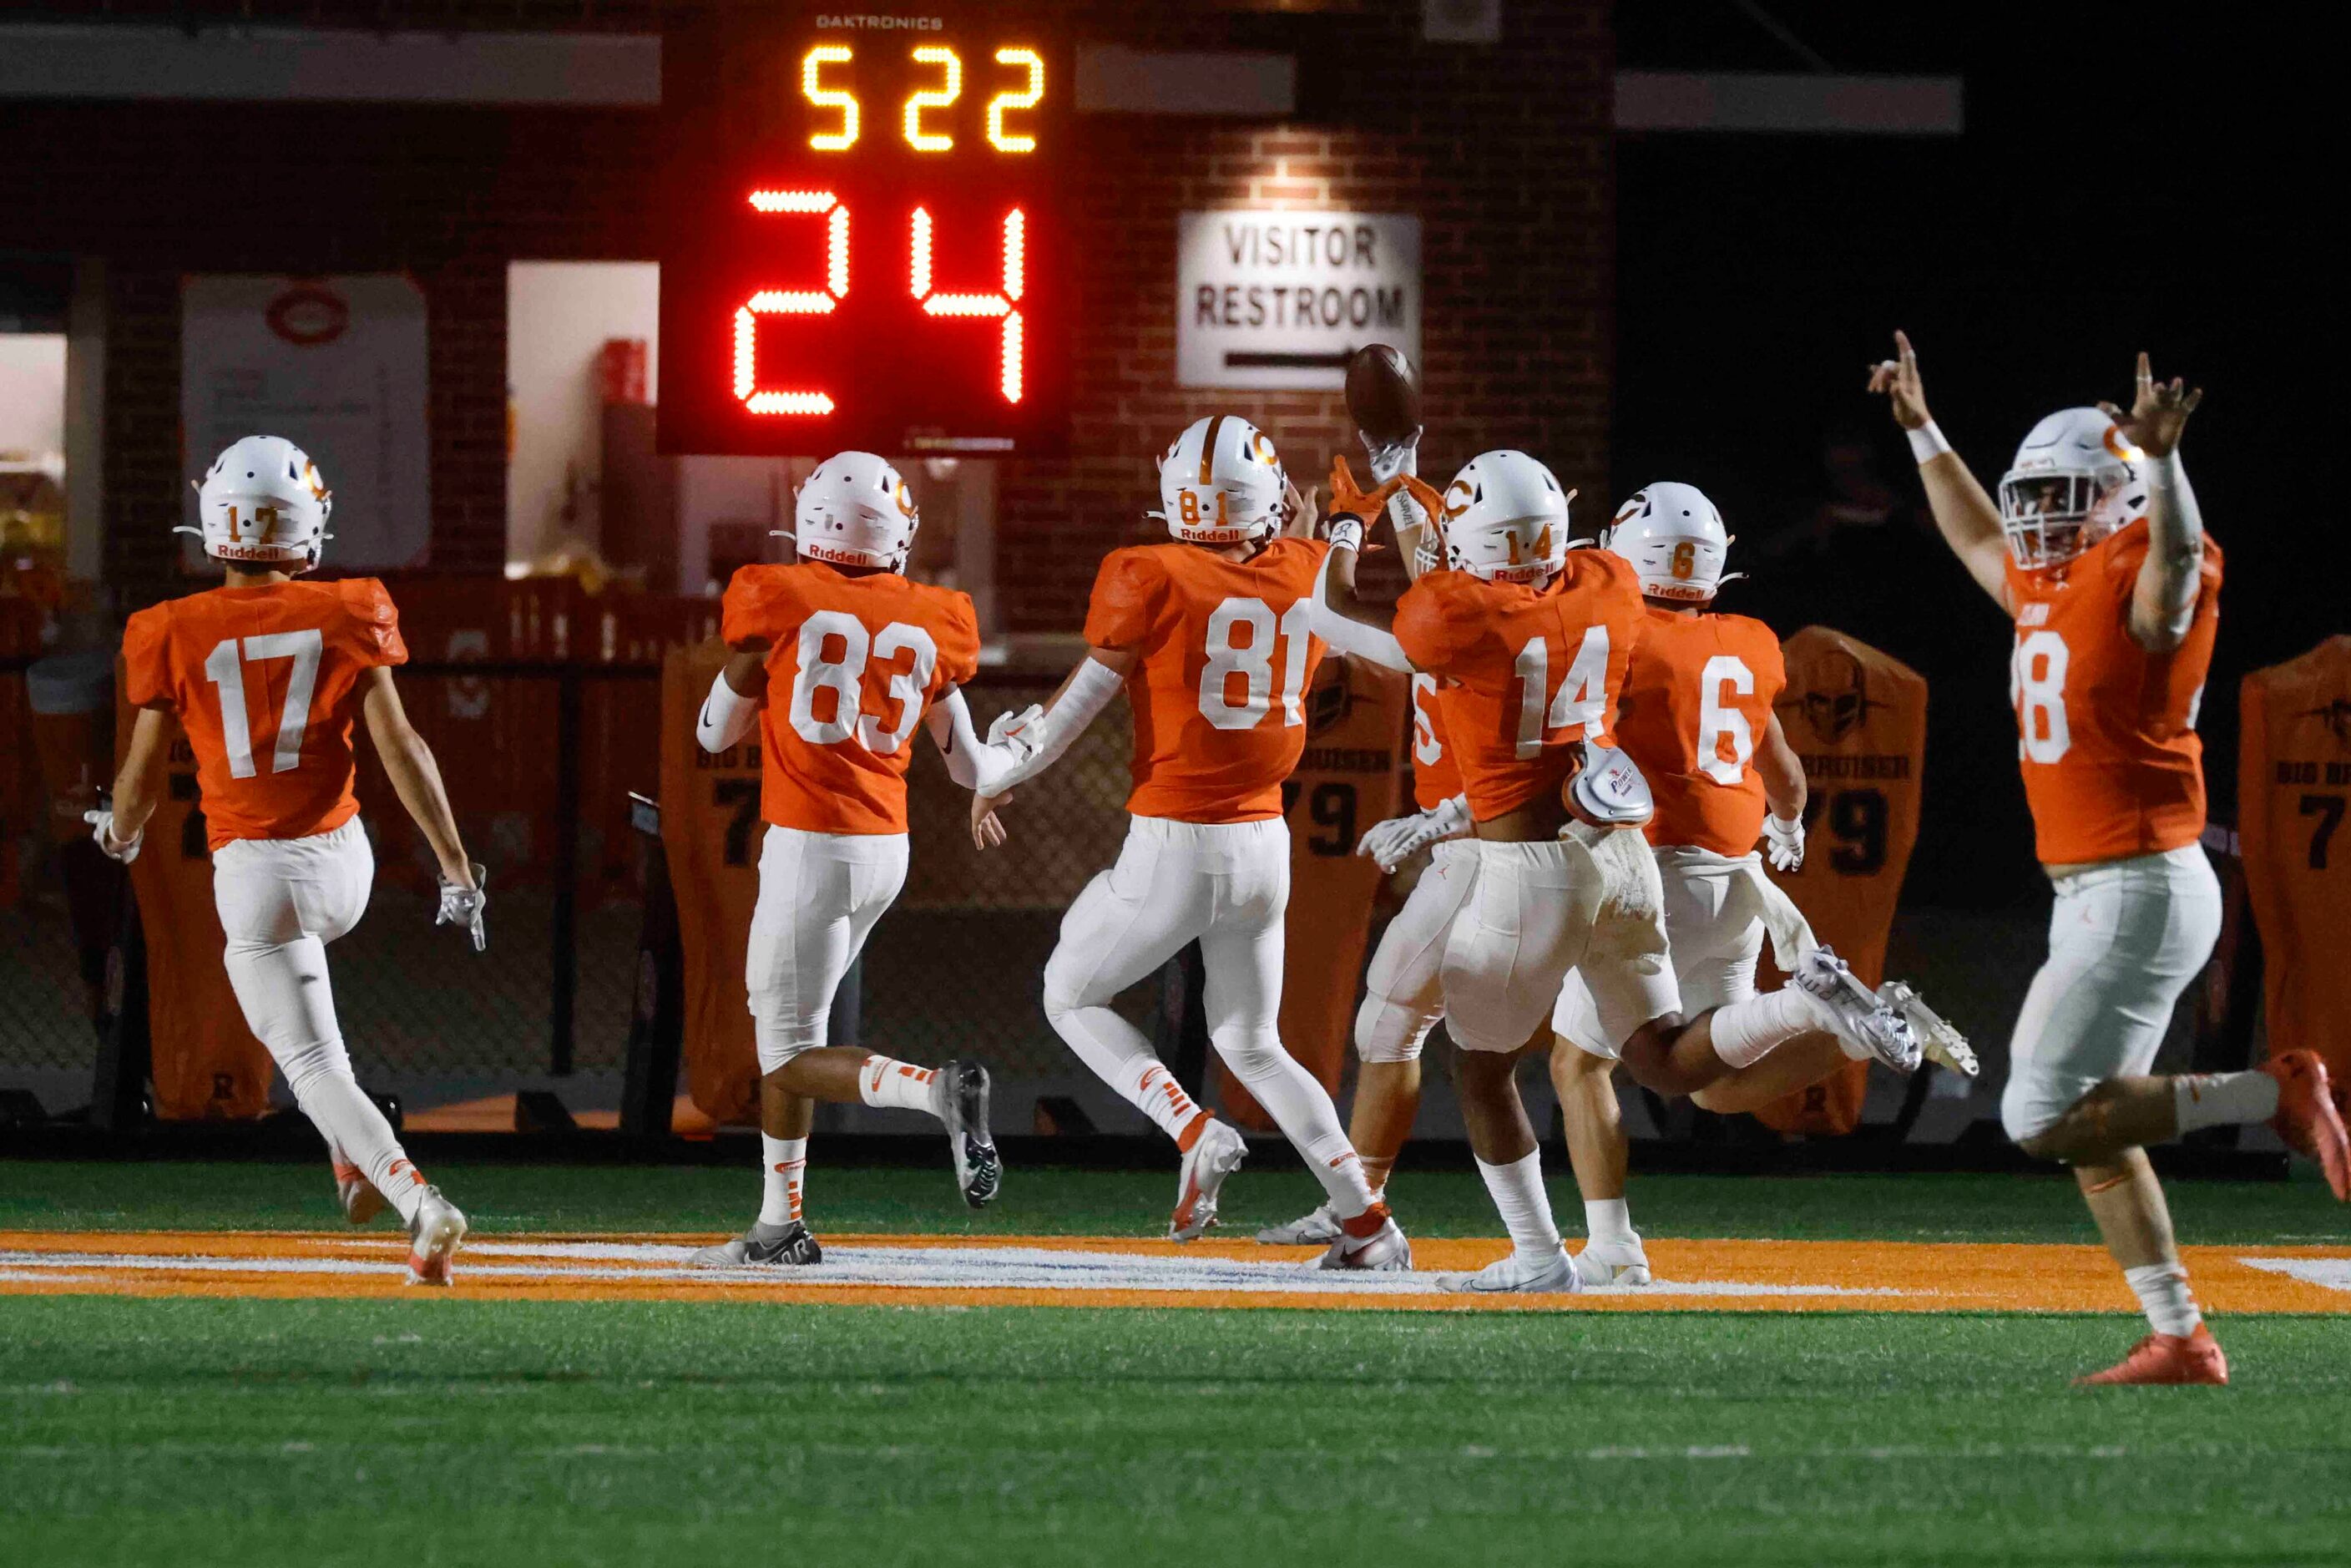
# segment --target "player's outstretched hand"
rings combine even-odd
[[[1401,483],[1400,477],[1391,477],[1366,493],[1359,485],[1344,455],[1333,458],[1331,479],[1332,492],[1332,513],[1334,519],[1343,515],[1352,516],[1367,522],[1378,513]]]
[[[84,811],[83,820],[92,826],[94,838],[102,852],[121,863],[128,864],[137,858],[143,841],[143,833],[126,841],[117,840],[113,831],[113,814],[110,809],[101,808]]]
[[[1007,840],[1007,832],[996,811],[998,808],[1010,802],[1013,798],[1011,791],[994,796],[973,794],[970,810],[970,830],[975,848],[982,852],[1002,845]]]
[[[1877,363],[1871,371],[1867,389],[1871,393],[1886,395],[1895,422],[1905,430],[1919,430],[1932,421],[1925,399],[1915,350],[1905,332],[1897,329],[1894,334],[1897,358]]]
[[[1016,711],[1009,710],[996,716],[986,737],[988,745],[1011,748],[1023,762],[1043,747],[1047,727],[1045,709],[1041,704],[1031,704],[1027,708]]]
[[[2200,403],[2202,389],[2189,389],[2181,377],[2162,383],[2153,379],[2148,354],[2142,350],[2137,359],[2134,404],[2126,414],[2112,402],[2101,402],[2096,405],[2121,427],[2125,434],[2151,457],[2166,457],[2176,450],[2189,417]]]
[[[454,882],[444,875],[439,882],[440,899],[434,925],[455,925],[466,930],[475,952],[486,950],[486,937],[484,913],[486,904],[486,867],[476,862],[470,866],[466,883]]]

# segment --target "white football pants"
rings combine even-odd
[[[1202,944],[1208,1036],[1219,1056],[1301,1152],[1343,1217],[1361,1213],[1370,1203],[1369,1189],[1326,1090],[1280,1046],[1277,1027],[1290,883],[1290,835],[1281,819],[1215,825],[1134,816],[1116,864],[1093,878],[1063,916],[1059,942],[1045,968],[1045,1009],[1051,1026],[1096,1075],[1150,1113],[1138,1095],[1155,1057],[1147,1039],[1107,1005],[1122,991],[1158,970],[1189,942]]]
[[[1461,1049],[1510,1053],[1525,1045],[1548,1019],[1558,1032],[1564,989],[1573,981],[1586,998],[1596,998],[1611,1030],[1618,1015],[1640,1014],[1625,1030],[1679,1005],[1666,941],[1656,864],[1638,831],[1571,825],[1565,837],[1520,844],[1471,840],[1470,884],[1447,936],[1441,974],[1449,1032]],[[1588,972],[1572,977],[1579,964]]]
[[[746,979],[761,1071],[773,1073],[798,1053],[824,1045],[834,996],[877,922],[894,901],[905,880],[909,841],[904,834],[831,834],[770,824],[767,828],[759,862],[759,891],[749,929]]]
[[[2056,878],[2048,956],[2029,988],[2011,1040],[2010,1077],[2001,1100],[2001,1122],[2011,1139],[2021,1142],[2047,1130],[2089,1091],[2109,1078],[2145,1074],[2152,1065],[2181,993],[2210,958],[2220,927],[2222,903],[2219,883],[2200,846],[2191,844],[2174,851],[2105,862]]]
[[[248,1026],[270,1052],[304,1112],[340,1157],[358,1166],[403,1217],[411,1218],[425,1190],[423,1178],[405,1156],[386,1118],[357,1084],[339,1026],[326,962],[325,945],[351,930],[364,912],[371,888],[374,860],[358,818],[331,831],[297,840],[234,840],[213,855],[215,904],[226,939],[224,965]]]
[[[1399,1062],[1418,1060],[1428,1034],[1446,1011],[1441,970],[1447,932],[1474,880],[1469,862],[1476,853],[1467,840],[1449,840],[1432,845],[1431,858],[1403,905],[1384,931],[1366,972],[1366,994],[1356,1014],[1353,1040],[1360,1059],[1368,1062]]]

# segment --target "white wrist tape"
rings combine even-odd
[[[711,691],[701,708],[696,726],[696,741],[705,752],[716,754],[739,743],[755,726],[759,704],[735,692],[726,683],[723,670],[715,678]]]
[[[2151,487],[2175,492],[2184,485],[2185,474],[2177,450],[2148,460],[2147,478]]]
[[[1409,674],[1412,665],[1392,632],[1347,618],[1331,605],[1329,595],[1334,552],[1327,552],[1318,573],[1310,620],[1310,630],[1337,653],[1355,655],[1381,666]]]
[[[1360,553],[1364,545],[1364,527],[1363,520],[1355,515],[1343,513],[1332,516],[1328,526],[1328,539],[1332,549],[1345,549]]]
[[[1922,426],[1906,433],[1916,461],[1922,465],[1938,455],[1949,454],[1954,450],[1932,420]]]

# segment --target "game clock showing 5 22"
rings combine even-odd
[[[667,172],[661,259],[660,444],[663,451],[816,455],[855,445],[891,454],[997,454],[1052,449],[1067,440],[1067,282],[1056,190],[1071,78],[1066,49],[993,8],[969,16],[808,12],[782,21],[721,19],[665,37],[663,110]]]

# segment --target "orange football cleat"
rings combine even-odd
[[[2199,1322],[2189,1335],[2151,1333],[2141,1340],[2121,1362],[2109,1369],[2074,1379],[2074,1386],[2185,1385],[2224,1385],[2229,1382],[2226,1358],[2205,1324]]]
[[[2332,1093],[2328,1072],[2323,1061],[2313,1051],[2294,1050],[2262,1065],[2261,1070],[2279,1082],[2279,1106],[2270,1124],[2289,1147],[2318,1162],[2335,1197],[2340,1201],[2351,1201],[2351,1134],[2346,1134],[2345,1120]]]

